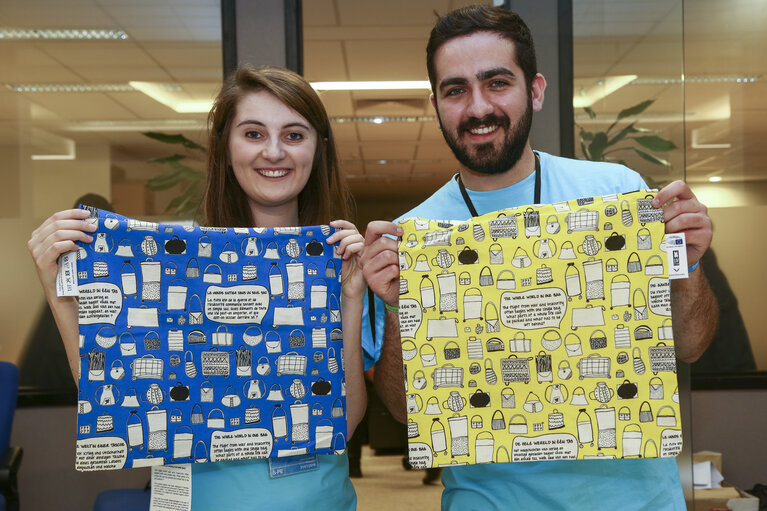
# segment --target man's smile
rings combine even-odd
[[[495,131],[501,127],[497,125],[493,125],[491,126],[483,126],[467,130],[472,134],[475,135],[482,135],[491,133]]]

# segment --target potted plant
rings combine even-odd
[[[632,151],[651,164],[672,167],[669,161],[652,153],[661,153],[671,151],[677,147],[673,142],[657,135],[658,131],[637,127],[638,120],[627,121],[631,118],[638,116],[654,103],[654,100],[647,100],[633,106],[620,111],[615,119],[605,131],[588,131],[578,123],[580,147],[585,159],[592,161],[606,161],[625,164],[620,154],[628,151]],[[641,174],[647,184],[654,188],[661,188],[664,182],[655,180],[645,174]],[[597,120],[597,115],[592,108],[585,106],[584,110],[591,120]],[[630,124],[619,127],[627,122]]]
[[[203,147],[181,134],[169,134],[154,132],[143,132],[144,136],[166,144],[179,145],[186,149],[186,154],[177,153],[169,156],[152,159],[147,162],[162,165],[168,168],[165,172],[148,180],[145,186],[154,191],[168,190],[176,186],[180,186],[180,193],[171,200],[165,209],[163,213],[171,213],[176,216],[186,218],[194,217],[200,205],[203,193],[202,188],[205,172],[200,169],[206,151]]]

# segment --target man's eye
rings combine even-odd
[[[492,82],[491,83],[491,87],[496,88],[504,87],[504,86],[508,85],[506,81],[500,80],[496,80]]]
[[[455,96],[460,94],[464,92],[464,89],[462,88],[454,88],[449,90],[448,90],[445,95],[448,96]]]

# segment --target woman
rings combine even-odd
[[[365,283],[360,272],[355,269],[356,257],[363,245],[363,238],[349,221],[336,219],[349,217],[349,196],[339,172],[335,147],[327,115],[317,94],[302,77],[283,69],[242,67],[229,77],[218,94],[209,116],[208,179],[205,194],[205,225],[239,227],[247,226],[270,227],[329,224],[339,230],[328,238],[328,243],[340,242],[338,251],[342,256],[342,309],[344,358],[346,373],[348,439],[352,434],[365,411],[366,395],[362,372],[360,333]],[[341,456],[320,456],[318,469],[280,478],[271,478],[268,460],[256,460],[193,464],[192,509],[296,509],[311,506],[315,509],[355,509],[356,496],[348,476],[347,457]],[[66,347],[72,373],[77,378],[79,363],[77,305],[73,299],[57,297],[55,285],[58,256],[76,249],[75,241],[91,242],[95,227],[85,221],[88,211],[67,210],[55,214],[34,231],[28,245]]]

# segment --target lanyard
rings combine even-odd
[[[535,177],[534,204],[539,204],[541,195],[541,167],[538,153],[534,153],[535,159]],[[479,216],[466,190],[459,173],[457,179],[460,191],[467,207],[473,217]]]

